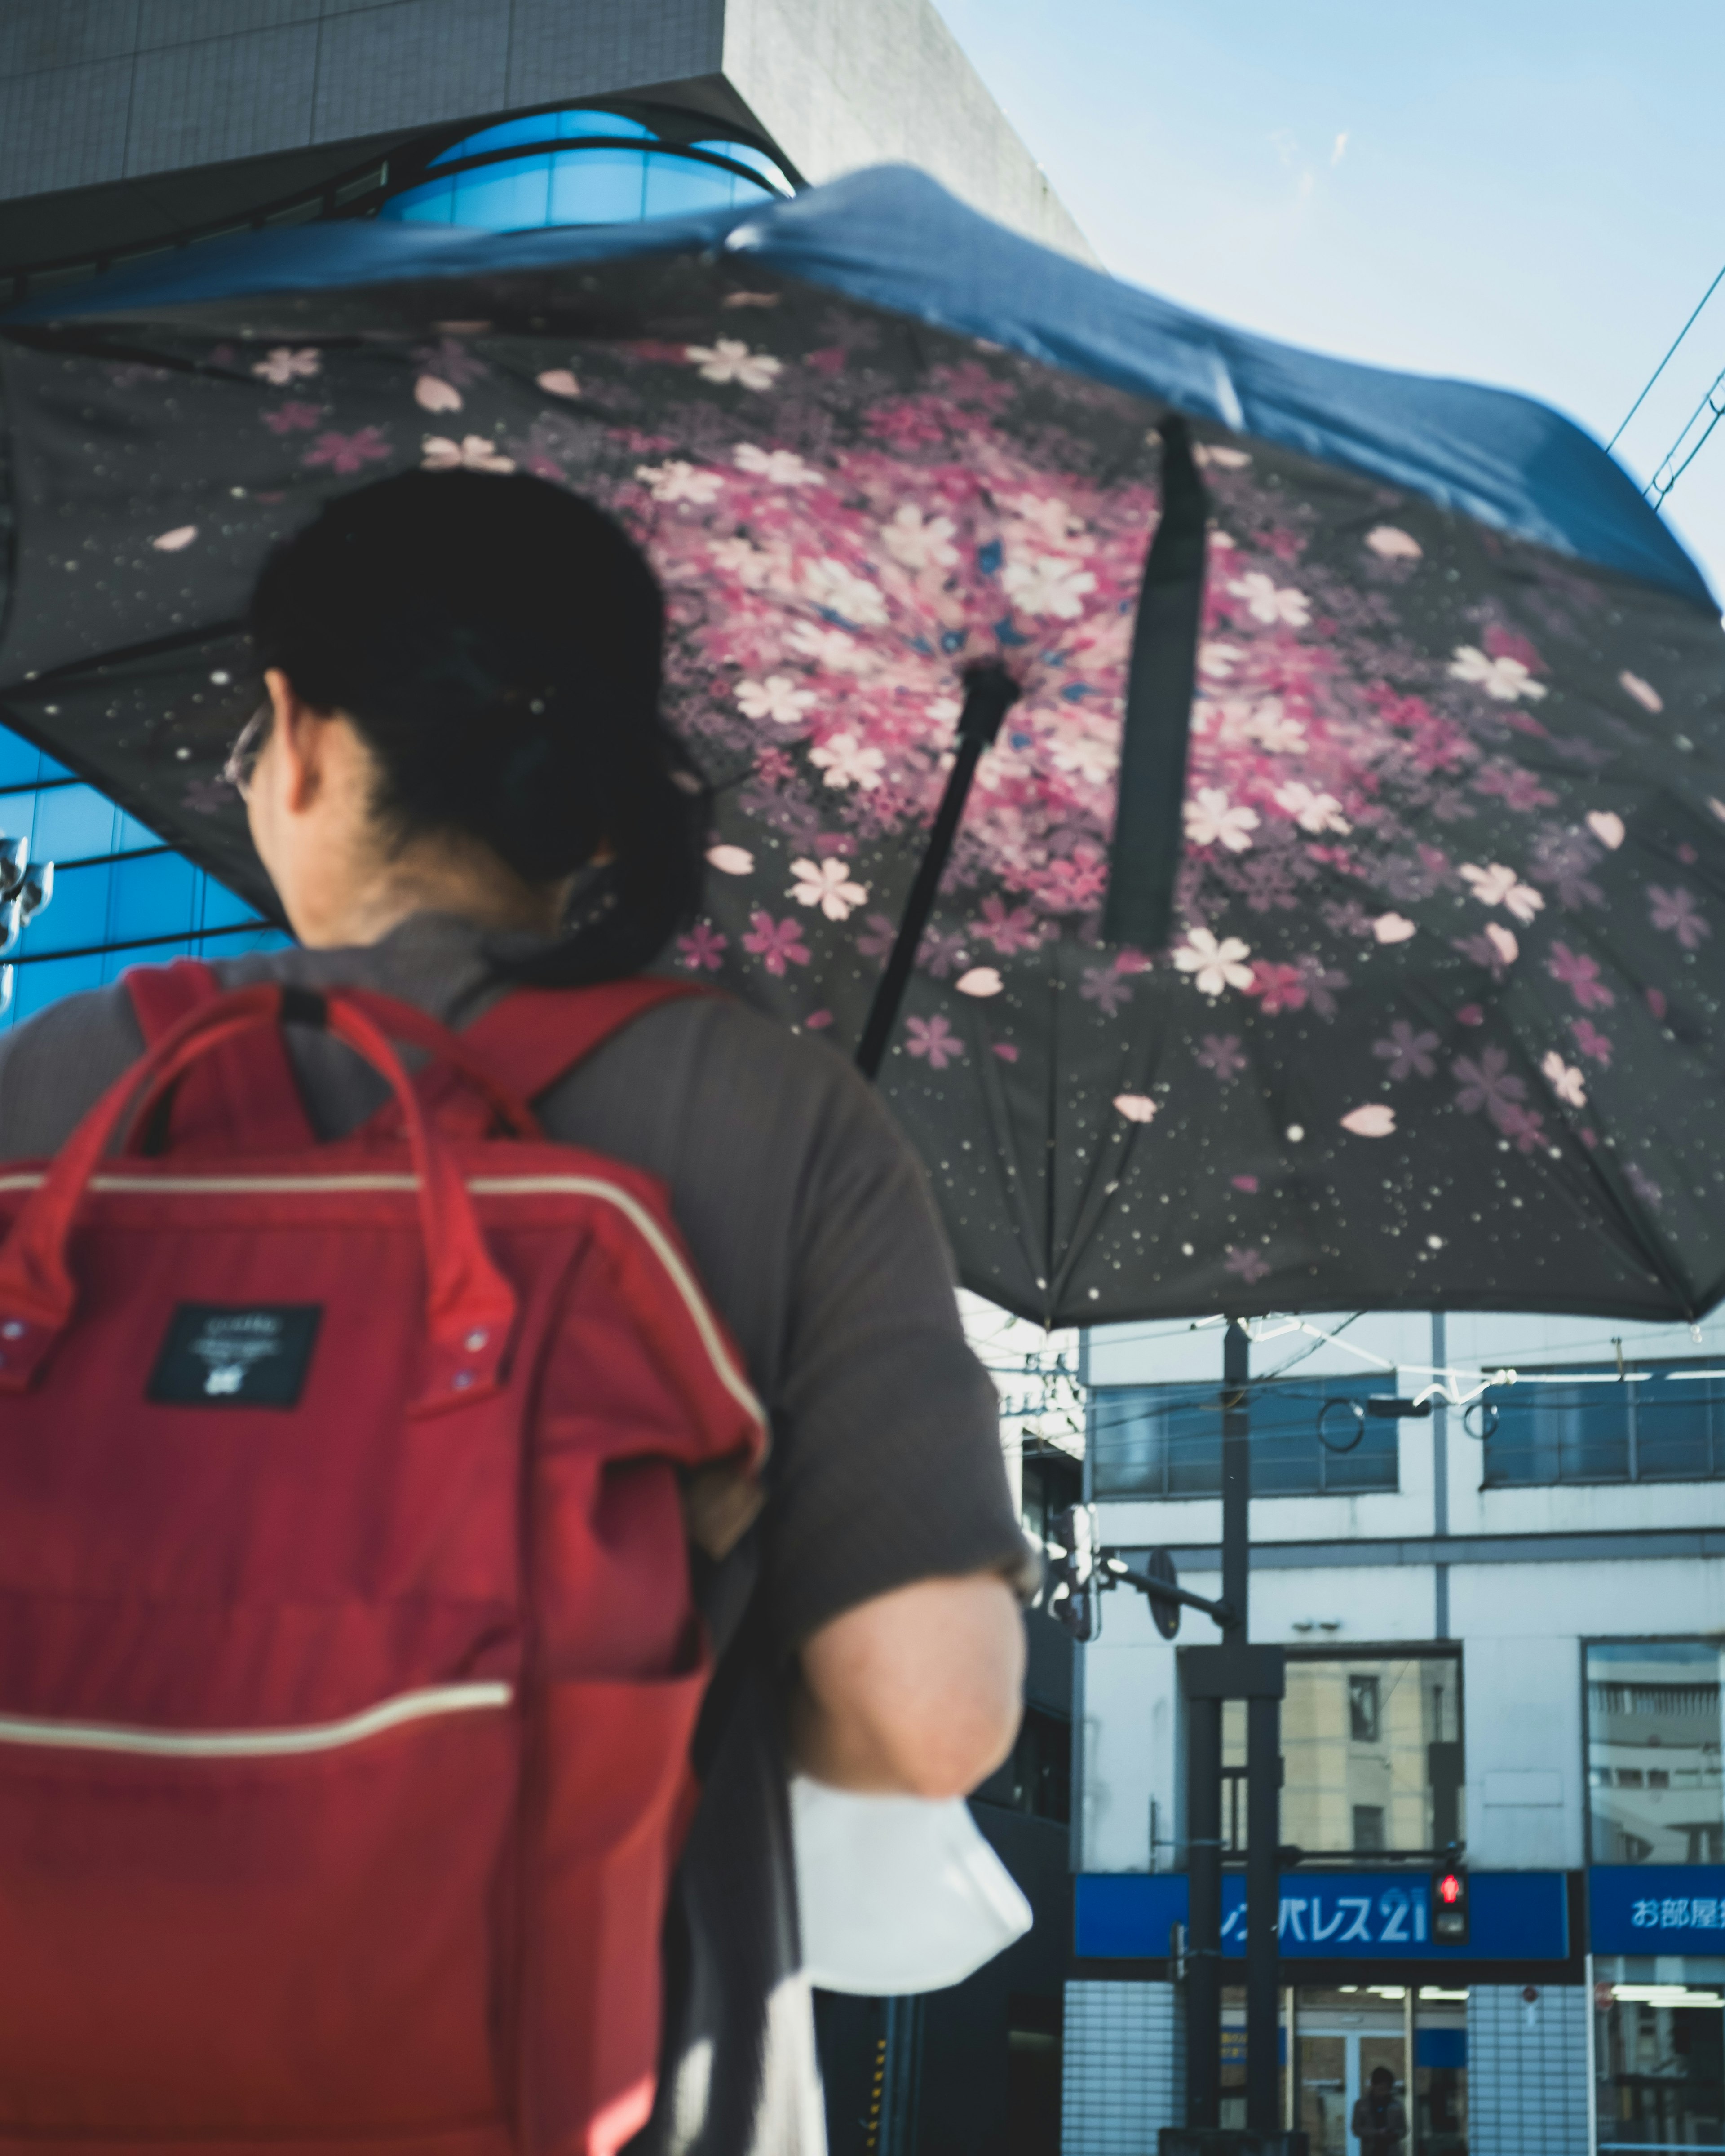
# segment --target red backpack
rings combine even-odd
[[[223,996],[205,968],[133,976],[149,1052],[93,1109],[54,1161],[0,1169],[0,2147],[51,2143],[64,2156],[197,2143],[199,2156],[253,2150],[495,2156],[516,2149],[610,2155],[649,2112],[660,2035],[660,1929],[670,1869],[693,1800],[688,1746],[709,1669],[690,1587],[683,1497],[762,1460],[762,1412],[692,1272],[656,1183],[615,1161],[546,1142],[523,1101],[675,984],[637,982],[571,994],[518,990],[459,1037],[381,996],[259,985]],[[290,1085],[278,1025],[287,1018],[326,1025],[390,1082],[397,1123],[317,1145]],[[416,1089],[385,1030],[439,1059]]]

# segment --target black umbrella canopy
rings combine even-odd
[[[1696,581],[1587,562],[1337,461],[1201,417],[1196,454],[1209,496],[1208,550],[1172,933],[1160,950],[1103,940],[1110,863],[1134,863],[1135,829],[1115,824],[1133,623],[1159,503],[1166,401],[693,244],[619,259],[130,304],[107,315],[0,328],[13,547],[0,686],[5,716],[239,889],[268,898],[220,762],[258,692],[238,619],[264,550],[336,491],[404,467],[525,469],[606,502],[648,547],[671,601],[671,708],[718,798],[707,911],[666,959],[848,1051],[857,1040],[946,777],[968,668],[1004,664],[1022,692],[981,767],[880,1082],[928,1168],[968,1286],[1048,1323],[1298,1307],[1506,1307],[1690,1317],[1725,1290],[1721,993],[1725,937],[1725,737],[1719,620]]]

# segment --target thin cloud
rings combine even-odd
[[[1332,168],[1339,165],[1345,155],[1349,138],[1346,131],[1337,133],[1335,138],[1329,162]]]

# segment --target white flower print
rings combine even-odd
[[[1004,985],[998,968],[987,966],[971,968],[958,977],[954,984],[958,992],[972,997],[985,998],[1002,993]]]
[[[1076,551],[1089,552],[1093,542],[1065,501],[1055,497],[1045,497],[1025,491],[1012,498],[1006,506],[1013,515],[1030,528],[1045,546]]]
[[[422,467],[430,470],[461,469],[495,473],[511,473],[516,469],[514,460],[498,453],[489,437],[470,434],[459,443],[449,438],[427,435],[422,442]]]
[[[1553,1050],[1545,1055],[1539,1068],[1558,1099],[1568,1105],[1578,1108],[1585,1106],[1587,1098],[1583,1072],[1579,1067],[1566,1065],[1560,1054]]]
[[[1199,788],[1194,799],[1183,804],[1187,841],[1196,847],[1219,844],[1229,851],[1245,852],[1253,844],[1250,834],[1260,825],[1260,816],[1247,805],[1230,805],[1226,792],[1219,788]]]
[[[1307,747],[1304,721],[1285,716],[1281,698],[1268,698],[1246,722],[1245,732],[1270,754],[1304,755]]]
[[[164,552],[177,552],[191,544],[196,537],[198,527],[193,524],[172,529],[152,538],[151,544],[155,550]]]
[[[1082,613],[1084,597],[1097,588],[1095,574],[1058,557],[1035,555],[1026,560],[1009,560],[1001,572],[1003,587],[1017,607],[1034,616],[1075,620]]]
[[[1326,792],[1317,792],[1301,782],[1291,782],[1279,789],[1274,799],[1307,832],[1317,835],[1327,832],[1348,833],[1351,828],[1336,797]]]
[[[799,622],[792,629],[789,640],[793,649],[825,670],[863,672],[869,665],[869,653],[846,631],[823,624]]]
[[[1239,938],[1229,937],[1219,941],[1212,932],[1203,927],[1189,930],[1186,942],[1172,952],[1177,970],[1194,975],[1195,985],[1203,994],[1213,998],[1220,996],[1225,986],[1242,989],[1250,986],[1253,978],[1252,968],[1245,962],[1250,957],[1250,947]]]
[[[1409,919],[1392,911],[1371,920],[1371,932],[1375,941],[1381,945],[1392,946],[1409,941],[1418,932],[1416,924]]]
[[[772,565],[768,557],[745,537],[732,536],[711,543],[711,559],[714,567],[749,589],[758,589],[768,580]]]
[[[1060,732],[1055,736],[1051,757],[1056,769],[1074,773],[1087,783],[1100,785],[1105,783],[1119,767],[1118,750],[1111,742],[1088,734]]]
[[[1618,677],[1620,684],[1629,695],[1650,712],[1656,715],[1663,711],[1664,702],[1660,692],[1643,678],[1625,669]]]
[[[536,377],[536,386],[547,393],[566,398],[572,398],[580,396],[580,386],[578,379],[570,369],[550,369]]]
[[[862,627],[884,626],[889,619],[884,597],[877,585],[829,556],[807,564],[803,574],[804,588],[815,604]]]
[[[1386,1103],[1369,1103],[1355,1109],[1340,1118],[1341,1127],[1354,1135],[1378,1139],[1394,1134],[1395,1128],[1395,1112],[1394,1107]]]
[[[769,719],[783,726],[798,723],[803,713],[818,701],[814,692],[798,688],[790,677],[775,673],[761,681],[746,679],[737,683],[737,702],[744,716],[752,720]]]
[[[297,380],[313,378],[321,372],[321,355],[316,348],[296,349],[281,346],[270,349],[262,361],[254,363],[250,371],[254,376],[277,388],[287,387]]]
[[[887,552],[903,566],[915,571],[932,567],[948,567],[957,563],[959,552],[950,543],[957,529],[952,520],[942,516],[926,520],[919,507],[908,503],[900,506],[891,521],[881,528],[881,539]]]
[[[819,906],[827,919],[840,922],[868,898],[869,886],[850,880],[847,865],[842,860],[829,859],[819,861],[799,859],[789,865],[795,881],[788,892],[800,906]]]
[[[1498,701],[1511,702],[1524,696],[1534,701],[1544,698],[1547,688],[1534,679],[1529,668],[1522,661],[1511,657],[1491,658],[1476,646],[1462,645],[1456,647],[1448,671],[1454,679],[1481,686],[1488,696]]]
[[[1418,560],[1423,557],[1423,549],[1413,536],[1399,528],[1386,525],[1376,527],[1368,534],[1365,542],[1366,546],[1381,558],[1387,560]]]
[[[722,490],[725,481],[721,473],[700,468],[681,459],[673,459],[660,466],[638,466],[634,475],[647,486],[655,501],[666,505],[684,502],[702,506],[711,505]]]
[[[706,858],[712,866],[726,875],[744,875],[752,873],[755,856],[747,850],[733,844],[721,843],[708,848]]]
[[[464,400],[458,388],[439,377],[426,373],[416,378],[413,393],[416,403],[424,409],[429,412],[455,412],[463,408]]]
[[[1195,462],[1202,468],[1212,467],[1226,470],[1241,469],[1248,466],[1251,459],[1247,453],[1226,445],[1199,444],[1194,446],[1193,453]],[[1152,438],[1159,442],[1160,435]]]
[[[1627,833],[1622,818],[1614,812],[1596,810],[1589,813],[1585,819],[1591,832],[1609,850],[1617,850],[1623,844]]]
[[[1271,577],[1261,572],[1251,572],[1231,582],[1228,588],[1232,594],[1245,600],[1252,619],[1267,624],[1281,624],[1293,628],[1305,628],[1310,622],[1310,605],[1304,593],[1291,588],[1278,589]]]
[[[702,379],[721,385],[733,382],[747,390],[762,392],[770,389],[783,368],[783,362],[769,354],[755,352],[742,340],[719,338],[712,346],[692,346],[685,348],[685,357],[696,366]]]
[[[794,452],[777,449],[768,451],[752,443],[739,444],[733,452],[733,460],[740,470],[764,480],[770,485],[786,487],[816,487],[823,483],[823,475]]]
[[[1112,1104],[1117,1111],[1128,1121],[1147,1125],[1153,1119],[1158,1110],[1158,1104],[1147,1095],[1127,1092],[1113,1096]]]
[[[1527,885],[1520,882],[1513,868],[1495,862],[1484,869],[1471,864],[1461,864],[1459,871],[1480,903],[1491,908],[1502,905],[1524,926],[1529,923],[1545,904],[1542,895]]]
[[[886,759],[880,749],[862,744],[855,736],[847,732],[833,736],[823,745],[810,751],[810,762],[825,773],[824,785],[841,791],[854,784],[866,793],[880,787]]]
[[[1519,943],[1512,932],[1496,922],[1487,922],[1484,932],[1486,939],[1497,954],[1499,963],[1505,967],[1514,963],[1519,957]]]
[[[1198,657],[1199,670],[1212,679],[1225,680],[1230,677],[1235,667],[1246,655],[1241,648],[1224,642],[1211,641],[1200,644]]]

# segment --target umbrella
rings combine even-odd
[[[1011,236],[907,172],[881,172],[739,215],[506,236],[340,223],[216,244],[38,300],[0,321],[13,552],[0,687],[5,717],[241,891],[268,901],[220,762],[257,694],[237,622],[263,550],[334,491],[409,465],[531,470],[606,502],[645,543],[670,594],[671,712],[717,795],[707,908],[668,959],[851,1053],[862,1038],[943,799],[950,854],[931,866],[867,1050],[929,1173],[968,1286],[1048,1323],[1285,1308],[1491,1306],[1692,1317],[1725,1288],[1720,988],[1725,941],[1725,776],[1719,614],[1699,574],[1625,476],[1575,427],[1523,398],[1323,361],[1220,328]]]

